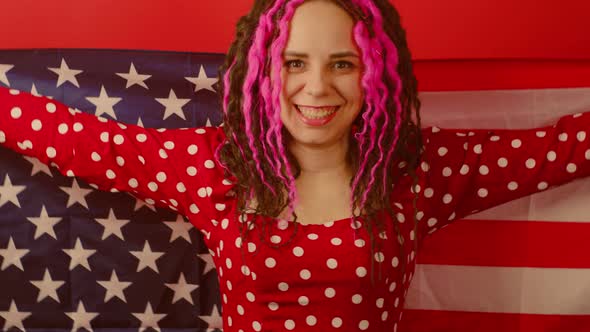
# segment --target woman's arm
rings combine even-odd
[[[433,127],[424,130],[425,151],[423,161],[418,170],[420,181],[420,198],[418,207],[424,214],[420,222],[420,235],[424,236],[445,225],[450,221],[496,206],[500,204],[590,175],[590,112],[561,117],[556,124],[540,128],[521,130],[452,130]]]
[[[211,219],[215,218],[214,197],[223,197],[229,187],[223,179],[223,173],[213,157],[215,149],[222,140],[222,131],[216,128],[166,129],[150,129],[120,123],[77,111],[57,102],[44,97],[36,97],[24,92],[0,88],[0,144],[20,153],[38,158],[44,163],[56,166],[62,174],[79,177],[103,190],[130,192],[149,203],[175,210],[188,217],[195,226],[206,230],[211,227]]]

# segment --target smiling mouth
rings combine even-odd
[[[334,114],[337,110],[338,112],[339,106],[332,106],[314,107],[298,105],[295,105],[295,107],[300,114],[309,119],[322,119],[327,118]]]

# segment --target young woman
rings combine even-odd
[[[387,0],[260,0],[238,24],[236,38],[221,69],[224,124],[220,128],[150,129],[118,123],[69,109],[61,103],[14,90],[0,89],[0,144],[58,167],[63,174],[80,177],[104,190],[125,191],[185,215],[202,232],[216,264],[222,294],[224,331],[374,331],[397,330],[406,293],[413,275],[418,244],[424,237],[454,220],[514,199],[590,174],[590,113],[565,116],[552,126],[528,130],[456,130],[420,127],[420,104],[405,35],[398,13]]]

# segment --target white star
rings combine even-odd
[[[5,85],[10,86],[6,73],[11,70],[14,66],[15,65],[1,64],[0,65],[0,82],[4,83]]]
[[[212,125],[210,120],[207,116],[207,120],[205,126],[208,127],[212,127]]]
[[[168,98],[155,98],[157,101],[166,107],[164,116],[162,120],[166,120],[170,116],[174,114],[178,115],[182,119],[186,120],[185,116],[183,112],[182,107],[186,105],[190,100],[190,99],[177,98],[175,92],[171,88]]]
[[[205,266],[202,274],[203,276],[212,270],[215,270],[215,265],[212,258],[211,254],[207,253],[208,254],[198,254],[198,257],[205,262]]]
[[[39,97],[43,96],[49,98],[49,99],[53,99],[53,97],[51,96],[41,95],[38,91],[34,83],[32,84],[31,93],[33,95]]]
[[[129,252],[139,259],[137,270],[138,273],[146,267],[150,268],[157,273],[159,273],[156,263],[157,259],[165,253],[163,252],[153,252],[150,247],[148,241],[146,240],[144,247],[142,251],[131,251]]]
[[[97,281],[102,287],[106,289],[106,292],[104,302],[108,302],[111,298],[116,297],[120,298],[123,302],[127,303],[125,296],[123,292],[125,288],[129,287],[133,282],[129,282],[119,281],[118,277],[114,269],[113,270],[109,281]]]
[[[52,298],[59,303],[61,303],[57,294],[57,288],[61,287],[65,282],[63,281],[55,281],[52,279],[48,269],[46,269],[44,275],[43,280],[32,280],[30,281],[33,285],[39,289],[39,293],[37,298],[37,302],[41,302],[43,300],[47,297],[51,297]]]
[[[101,240],[107,239],[106,238],[111,235],[114,235],[124,241],[125,240],[123,236],[121,228],[125,225],[131,221],[129,220],[117,219],[112,208],[109,211],[109,215],[107,219],[98,218],[94,219],[99,223],[105,228]]]
[[[49,217],[46,210],[42,204],[42,210],[39,217],[27,217],[28,220],[36,226],[34,238],[35,240],[39,238],[42,234],[47,234],[57,240],[57,238],[53,227],[63,219],[61,218],[53,218]]]
[[[47,174],[52,177],[54,176],[50,170],[49,166],[41,162],[36,158],[35,157],[23,156],[26,160],[30,162],[33,166],[31,173],[31,177],[41,172],[43,172]]]
[[[76,76],[84,71],[78,70],[70,69],[64,59],[62,58],[61,64],[60,68],[47,68],[51,71],[58,74],[58,79],[56,88],[68,81],[74,85],[79,88],[80,87],[78,82]]]
[[[216,304],[215,304],[212,311],[211,315],[207,315],[199,316],[199,318],[207,323],[209,329],[217,328],[221,329],[223,327],[222,324],[222,318],[220,314]]]
[[[133,63],[132,62],[129,71],[129,73],[115,73],[119,76],[127,80],[126,87],[127,88],[128,88],[136,84],[141,86],[149,90],[149,89],[144,81],[152,76],[150,75],[146,75],[138,74],[135,68]]]
[[[137,125],[140,127],[144,128],[144,125],[140,117],[138,117],[138,120]]]
[[[10,201],[11,202],[20,208],[21,207],[17,197],[18,193],[19,194],[26,189],[26,186],[12,185],[10,178],[7,173],[4,180],[4,184],[0,187],[0,208],[5,204]]]
[[[161,331],[159,327],[158,322],[168,314],[157,314],[153,312],[152,308],[150,303],[148,302],[144,313],[132,313],[137,319],[141,321],[141,325],[139,331],[142,332],[149,328],[155,329],[157,331]]]
[[[208,78],[205,71],[203,66],[201,64],[200,68],[199,73],[197,77],[185,77],[185,79],[194,84],[195,84],[195,92],[200,91],[198,90],[204,89],[209,90],[215,92],[215,89],[211,86],[214,84],[218,81],[218,78]]]
[[[88,205],[85,197],[93,191],[92,189],[88,189],[80,188],[80,187],[75,177],[72,183],[72,187],[61,187],[59,188],[68,194],[68,200],[66,208],[68,208],[76,203],[80,204],[88,209]]]
[[[22,320],[23,322],[27,317],[31,315],[31,312],[19,312],[14,300],[11,300],[9,311],[0,311],[0,317],[5,318],[5,323],[2,331],[8,331],[12,327],[17,327],[24,331],[25,331]]]
[[[0,254],[3,258],[2,264],[0,268],[3,271],[10,266],[14,265],[22,271],[24,271],[21,260],[22,257],[27,254],[31,250],[25,249],[17,249],[13,241],[12,237],[10,236],[8,246],[4,249],[0,249]]]
[[[91,269],[89,265],[88,258],[96,252],[96,250],[83,248],[80,238],[76,239],[75,247],[72,249],[62,249],[65,253],[71,257],[70,265],[69,266],[69,270],[72,271],[76,266],[80,265],[84,267],[91,272]]]
[[[77,310],[74,312],[64,312],[69,316],[71,320],[74,320],[71,332],[76,332],[79,328],[83,328],[89,331],[93,331],[90,322],[92,320],[100,314],[97,312],[87,312],[82,301],[81,300],[78,304]]]
[[[96,106],[95,116],[101,116],[102,114],[106,114],[110,115],[113,119],[117,119],[115,112],[113,107],[123,99],[119,97],[109,97],[103,84],[102,86],[99,97],[86,97],[86,99]]]
[[[147,203],[141,199],[137,198],[136,199],[136,203],[134,208],[134,212],[144,207],[148,208],[153,211],[156,212],[156,208],[154,206]]]
[[[200,286],[196,284],[188,284],[186,281],[183,273],[181,273],[178,282],[174,284],[172,282],[171,284],[165,283],[166,286],[174,291],[174,297],[171,304],[173,304],[182,299],[186,299],[189,303],[194,304],[190,293]]]
[[[190,223],[185,221],[181,215],[177,215],[177,220],[173,222],[167,221],[163,223],[169,227],[172,231],[171,237],[169,241],[171,243],[177,238],[181,237],[187,241],[187,242],[192,243],[190,237],[189,232],[194,226]]]

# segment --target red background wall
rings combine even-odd
[[[246,13],[253,0],[78,0],[41,1],[35,0],[4,0],[1,5],[0,34],[0,48],[58,47],[158,49],[189,51],[225,52],[233,35],[235,23],[240,16]],[[432,59],[499,58],[590,59],[590,0],[394,0],[394,4],[401,12],[415,58],[419,60]]]

